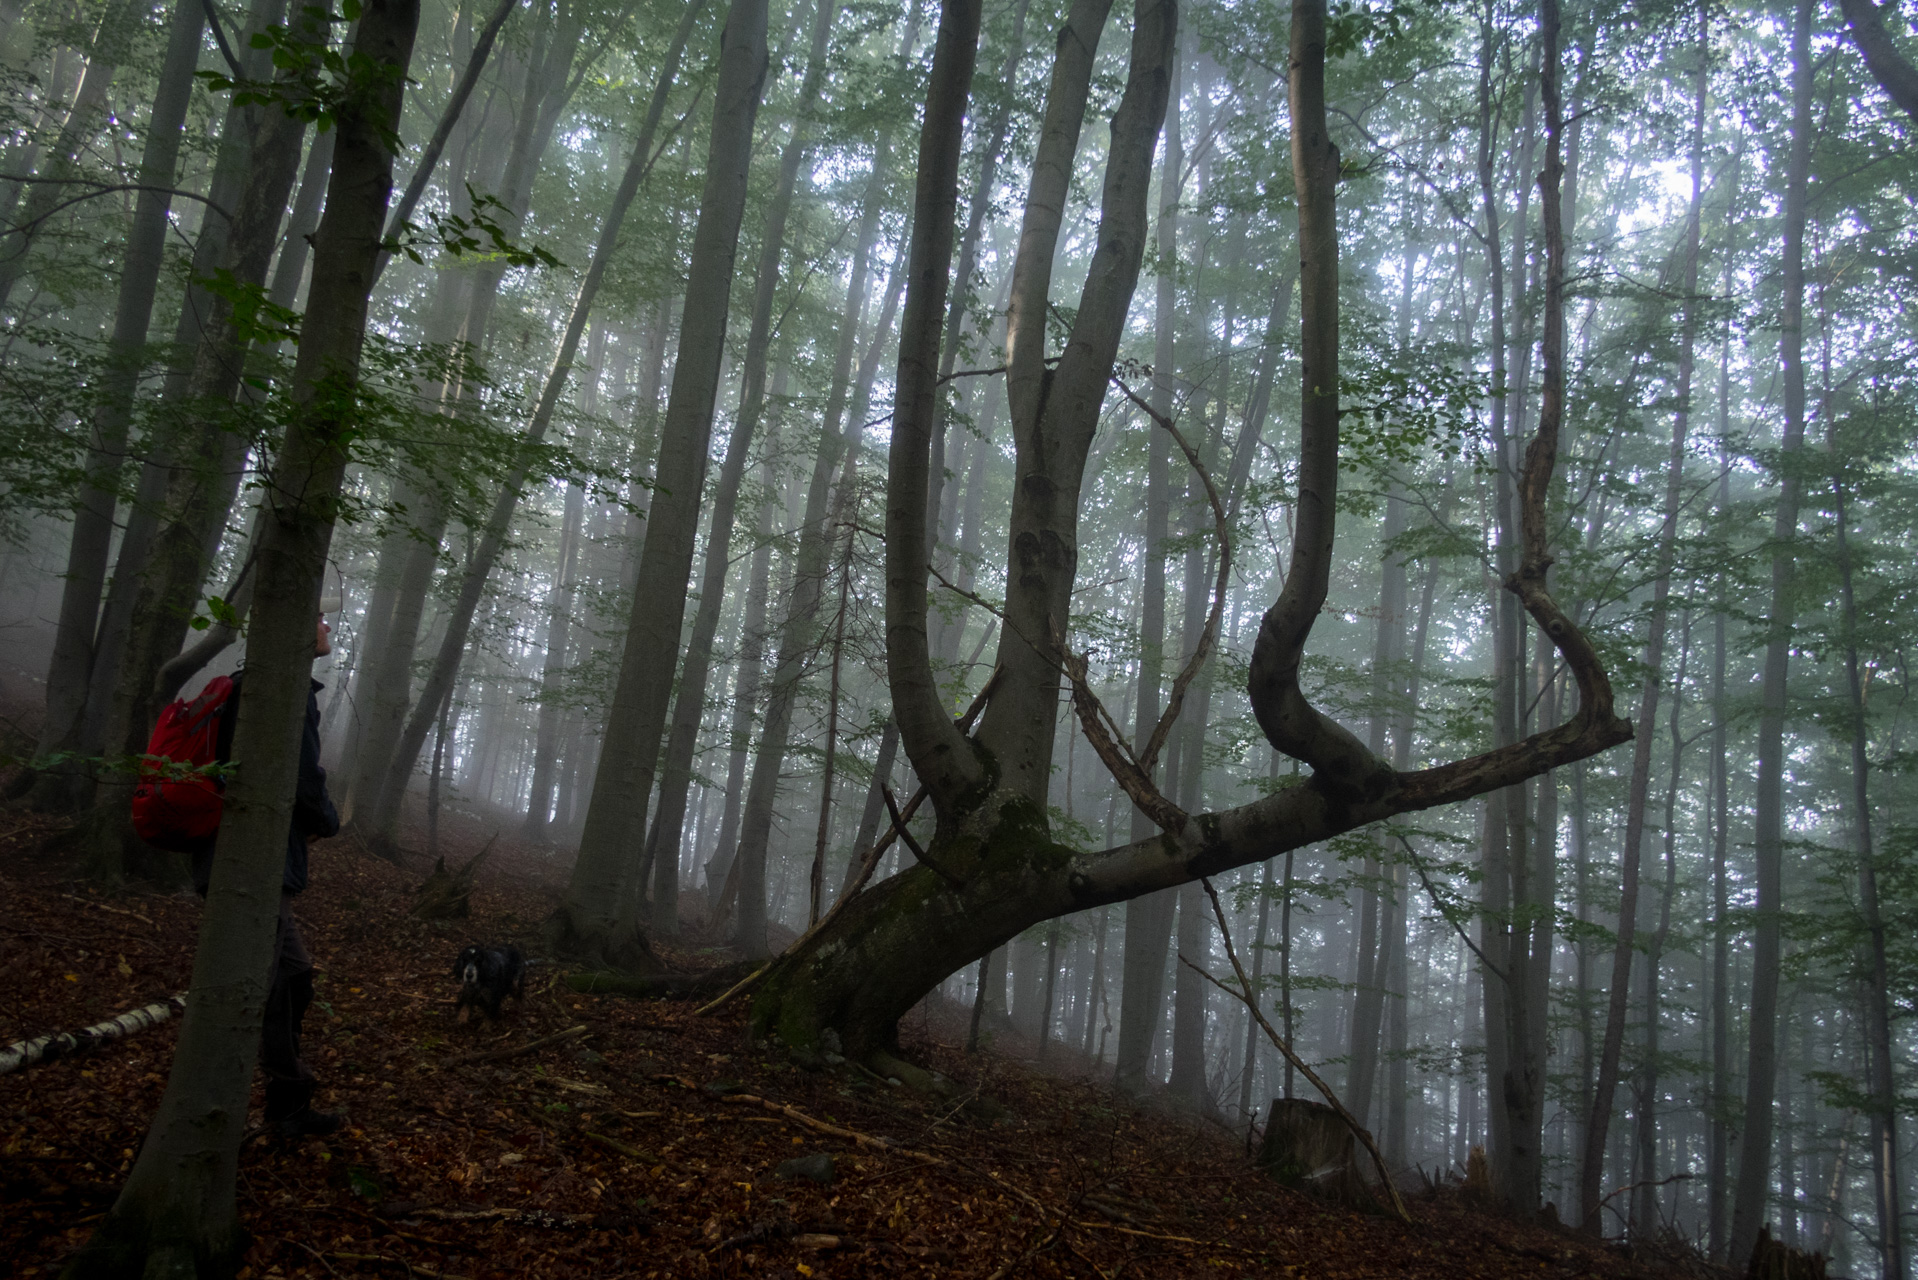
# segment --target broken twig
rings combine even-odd
[[[538,1039],[516,1047],[466,1053],[447,1059],[441,1064],[442,1068],[508,1059],[529,1053],[585,1035],[588,1031],[588,1026],[581,1025]]]

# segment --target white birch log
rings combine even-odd
[[[186,997],[183,993],[79,1030],[18,1041],[0,1050],[0,1077],[37,1064],[55,1061],[146,1030],[170,1020],[176,1010],[184,1009]]]

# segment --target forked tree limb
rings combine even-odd
[[[1558,104],[1555,81],[1545,102],[1551,121],[1547,167],[1540,180],[1548,261],[1542,366],[1544,381],[1537,432],[1528,447],[1520,480],[1522,561],[1506,583],[1570,667],[1581,691],[1578,709],[1570,721],[1493,751],[1412,774],[1397,773],[1307,700],[1298,681],[1306,642],[1327,594],[1334,533],[1339,451],[1338,366],[1338,247],[1335,194],[1340,175],[1338,151],[1328,136],[1324,90],[1325,5],[1302,0],[1294,6],[1289,90],[1294,173],[1300,208],[1302,401],[1300,471],[1292,563],[1278,600],[1263,618],[1252,656],[1248,691],[1255,715],[1270,744],[1313,768],[1315,786],[1342,805],[1378,806],[1381,817],[1477,796],[1628,740],[1633,729],[1614,714],[1611,686],[1593,644],[1549,594],[1547,576],[1552,561],[1545,502],[1555,466],[1563,408],[1563,226],[1559,215]]]
[[[1165,831],[1183,831],[1189,816],[1160,792],[1150,776],[1149,765],[1143,765],[1089,682],[1087,657],[1074,652],[1056,629],[1049,647],[1060,655],[1055,667],[1072,687],[1072,705],[1080,721],[1086,738],[1103,764],[1136,806]],[[936,567],[928,565],[929,572],[947,589],[981,607],[1002,621],[1037,654],[1049,653],[1009,618],[1002,609],[976,594],[949,581]],[[951,883],[951,877],[939,873]]]
[[[1063,656],[1063,670],[1071,683],[1073,708],[1080,721],[1084,735],[1098,757],[1134,804],[1164,831],[1177,833],[1185,829],[1190,817],[1160,792],[1147,770],[1132,753],[1087,679],[1087,659],[1071,651],[1061,639],[1056,645]]]
[[[1339,250],[1335,193],[1341,176],[1340,154],[1329,135],[1325,95],[1326,5],[1319,0],[1297,0],[1291,14],[1288,92],[1292,164],[1299,215],[1301,411],[1295,526],[1290,562],[1279,597],[1264,614],[1254,643],[1248,675],[1248,696],[1255,717],[1270,745],[1313,769],[1316,785],[1344,799],[1380,794],[1389,787],[1391,772],[1355,735],[1313,706],[1301,687],[1300,672],[1307,641],[1327,598],[1335,544],[1340,445],[1339,372]]]
[[[892,822],[891,830],[905,843],[917,862],[926,865],[951,887],[963,888],[965,881],[933,859],[910,832],[890,786],[882,782],[881,793]]]
[[[1179,960],[1217,986],[1241,1000],[1272,1042],[1295,1068],[1305,1075],[1347,1125],[1369,1154],[1396,1216],[1410,1224],[1411,1218],[1393,1182],[1383,1156],[1372,1136],[1345,1107],[1336,1095],[1296,1053],[1285,1039],[1273,1028],[1260,1009],[1254,992],[1232,942],[1229,926],[1217,893],[1208,878],[1201,878],[1200,882],[1211,903],[1229,959],[1241,987],[1235,992],[1181,954]]]
[[[926,511],[931,478],[932,438],[938,418],[938,369],[954,248],[959,169],[982,15],[982,0],[948,0],[941,9],[920,134],[899,341],[892,431],[887,464],[885,515],[885,651],[894,718],[906,756],[937,807],[944,809],[985,779],[986,767],[944,707],[931,665],[926,564],[929,559]]]

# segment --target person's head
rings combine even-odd
[[[327,614],[339,611],[343,606],[342,592],[336,590],[327,590],[322,593],[319,603],[319,612],[316,629],[315,659],[329,655],[332,651],[330,636],[331,627],[327,619]]]

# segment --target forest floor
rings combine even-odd
[[[1452,1185],[1409,1197],[1415,1225],[1330,1207],[1262,1177],[1234,1136],[1126,1098],[1099,1082],[1044,1074],[999,1052],[963,1053],[956,1019],[915,1013],[901,1030],[905,1053],[999,1103],[1011,1116],[988,1125],[870,1075],[811,1073],[746,1042],[740,1008],[701,1018],[694,1005],[574,995],[553,966],[535,966],[525,1002],[497,1024],[456,1025],[450,961],[468,940],[532,943],[564,878],[535,851],[502,846],[479,876],[469,920],[430,925],[407,914],[426,867],[403,870],[334,841],[314,846],[312,885],[296,909],[320,968],[306,1051],[324,1085],[318,1105],[347,1113],[342,1132],[289,1145],[256,1134],[244,1149],[238,1195],[253,1242],[240,1275],[250,1277],[929,1277],[1642,1277],[1719,1274],[1678,1253],[1656,1259],[1479,1211]],[[0,1043],[80,1027],[186,990],[201,904],[191,893],[134,889],[108,896],[64,878],[51,822],[0,812]],[[52,1274],[107,1210],[162,1095],[178,1020],[90,1053],[0,1077],[0,1253],[16,1275]],[[536,1052],[461,1064],[461,1055],[516,1047],[575,1028],[584,1031]],[[832,1156],[829,1185],[780,1173],[782,1161]],[[662,949],[676,967],[710,967],[723,953]],[[448,861],[470,850],[461,832]]]

